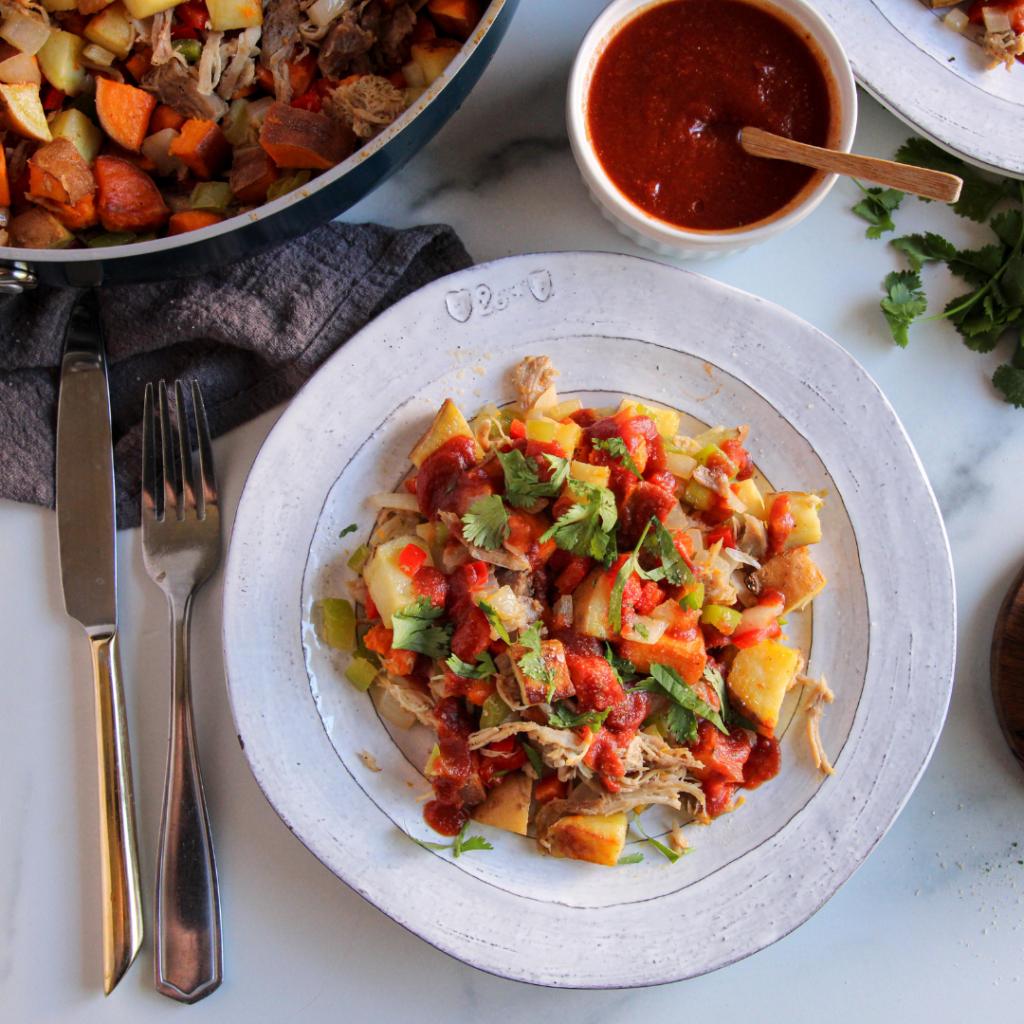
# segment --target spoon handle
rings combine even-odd
[[[826,171],[864,179],[927,198],[948,203],[955,202],[959,197],[963,181],[955,175],[881,159],[845,153],[801,143],[752,127],[743,127],[740,133],[740,143],[747,152],[754,156],[784,160]]]

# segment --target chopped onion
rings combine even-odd
[[[629,639],[638,643],[652,645],[656,643],[661,639],[670,624],[664,619],[660,618],[656,619],[652,616],[637,616],[632,625]]]
[[[410,88],[418,89],[422,89],[427,86],[427,82],[425,74],[419,64],[414,61],[410,61],[407,65],[403,66],[402,70],[403,76]]]
[[[265,96],[249,104],[247,110],[250,124],[257,128],[261,126],[271,106],[275,101],[274,96]]]
[[[756,558],[738,548],[730,548],[722,550],[722,556],[731,558],[734,562],[749,565],[756,569],[760,569],[760,563]]]
[[[403,511],[420,512],[417,495],[407,493],[373,494],[370,500],[377,508],[385,508],[398,509]]]
[[[699,446],[704,447],[711,444],[718,446],[724,441],[730,439],[739,439],[740,435],[739,429],[735,428],[726,428],[720,425],[698,434],[694,439]]]
[[[574,608],[573,598],[571,594],[567,594],[559,597],[553,608],[553,618],[555,622],[564,622],[571,626],[573,618]]]
[[[674,531],[685,530],[690,524],[689,517],[684,514],[678,501],[669,512],[664,521],[664,526],[670,531]]]
[[[694,553],[700,552],[704,547],[703,535],[700,530],[696,528],[693,528],[686,531],[686,535],[690,538]]]
[[[157,174],[162,177],[169,176],[176,173],[184,167],[182,161],[176,156],[170,153],[170,146],[180,133],[174,129],[166,128],[147,137],[143,142],[141,148],[142,154],[152,160],[156,166]]]
[[[320,28],[325,27],[343,13],[346,9],[352,5],[353,0],[317,0],[306,12],[311,22]]]
[[[943,21],[946,26],[955,32],[962,33],[969,23],[968,15],[964,12],[957,8],[953,8],[945,17]]]
[[[5,6],[3,23],[0,27],[0,37],[25,54],[35,55],[50,37],[51,29],[39,19]]]
[[[1008,14],[1003,10],[985,5],[983,8],[983,16],[986,29],[988,33],[1004,33],[1012,31],[1012,27]]]
[[[666,461],[666,468],[674,475],[682,479],[690,479],[697,464],[696,460],[688,455],[672,452],[668,452],[665,457]]]
[[[34,57],[25,53],[18,53],[0,63],[0,81],[7,84],[30,83],[40,85],[42,80],[38,63]]]
[[[398,728],[408,729],[417,721],[416,716],[401,706],[393,695],[388,691],[381,688],[381,695],[377,707],[381,715]]]
[[[82,57],[86,60],[98,65],[105,67],[111,66],[116,58],[116,55],[98,44],[89,44],[82,50]]]

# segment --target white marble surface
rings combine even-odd
[[[1002,742],[989,696],[988,649],[1001,597],[1024,560],[1023,412],[1004,405],[987,382],[1000,357],[971,354],[942,323],[918,326],[905,353],[892,346],[877,307],[879,282],[899,262],[888,246],[863,239],[864,224],[850,214],[856,186],[842,182],[813,216],[778,241],[699,270],[786,306],[835,338],[866,366],[896,407],[929,473],[944,512],[956,565],[960,622],[958,673],[949,719],[932,763],[901,817],[849,883],[807,924],[770,949],[708,977],[662,988],[617,992],[556,992],[494,979],[451,960],[401,929],[351,892],[304,849],[270,809],[251,776],[234,736],[220,658],[219,573],[197,599],[195,665],[200,744],[223,888],[226,982],[210,999],[185,1010],[153,992],[150,938],[128,976],[108,1000],[101,995],[95,777],[88,650],[80,628],[62,613],[53,514],[0,502],[0,1023],[20,1024],[167,1021],[269,1022],[543,1020],[569,1023],[754,1014],[765,1023],[814,1017],[830,1021],[1020,1019],[1024,969],[1024,779]],[[455,225],[478,261],[518,252],[561,249],[635,250],[603,220],[583,192],[565,138],[561,104],[572,53],[602,0],[523,1],[503,48],[460,114],[414,163],[348,215],[399,225],[445,220]],[[137,531],[119,536],[121,623],[149,922],[166,734],[168,641],[162,595],[144,574]],[[225,506],[233,511],[249,466],[276,415],[269,414],[216,443]],[[863,94],[857,151],[888,157],[908,132]],[[941,208],[907,200],[897,222],[901,230],[937,229],[966,242],[974,228]],[[925,276],[935,309],[957,288],[942,270]]]

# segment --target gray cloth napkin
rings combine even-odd
[[[329,224],[291,243],[199,277],[100,289],[99,298],[108,355],[119,529],[138,525],[140,517],[141,427],[145,383],[195,378],[200,381],[213,437],[290,398],[329,355],[388,306],[430,281],[471,265],[472,261],[453,229],[442,224],[399,231],[377,225]],[[55,499],[55,435],[59,373],[65,330],[78,291],[43,287],[22,295],[0,299],[0,497],[52,507]]]

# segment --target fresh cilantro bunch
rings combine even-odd
[[[424,654],[433,659],[446,658],[449,653],[449,645],[454,627],[451,623],[437,624],[436,620],[444,614],[444,607],[435,606],[427,597],[419,597],[417,601],[404,607],[392,615],[392,626],[394,634],[391,645],[395,649],[409,650]]]
[[[951,208],[959,215],[981,223],[987,220],[998,202],[1009,200],[1019,205],[992,216],[989,225],[996,239],[978,250],[960,250],[937,233],[913,234],[895,239],[891,244],[907,257],[911,269],[889,273],[884,282],[885,295],[880,304],[897,345],[907,347],[909,326],[921,320],[949,319],[968,347],[977,352],[992,352],[1006,331],[1015,331],[1015,347],[1011,361],[1000,366],[993,375],[993,384],[1014,407],[1024,407],[1024,342],[1021,335],[1024,316],[1024,184],[1007,179],[992,181],[924,139],[910,139],[896,154],[897,161],[959,175],[965,181],[960,198]],[[942,312],[926,318],[927,301],[919,273],[927,262],[944,263],[953,274],[963,279],[971,290],[951,300]],[[877,209],[869,217],[864,208],[864,200],[853,209],[876,226],[868,230],[868,237],[879,238],[882,230],[895,230],[890,218],[885,226]],[[888,214],[898,207],[898,201],[886,208]],[[882,201],[877,194],[872,201]]]
[[[509,517],[501,495],[490,495],[474,502],[462,517],[463,535],[468,542],[486,550],[497,550],[510,535]]]
[[[524,456],[523,452],[516,448],[506,453],[498,452],[497,456],[504,472],[507,502],[517,508],[527,508],[535,504],[538,499],[558,496],[570,471],[570,463],[569,459],[545,455],[552,468],[552,474],[549,480],[541,481],[539,474],[539,468],[534,458]]]
[[[573,479],[570,483],[572,490],[586,499],[583,503],[574,504],[541,536],[541,543],[553,538],[558,547],[578,556],[589,556],[604,562],[608,553],[614,549],[614,531],[618,518],[615,497],[609,489]]]

